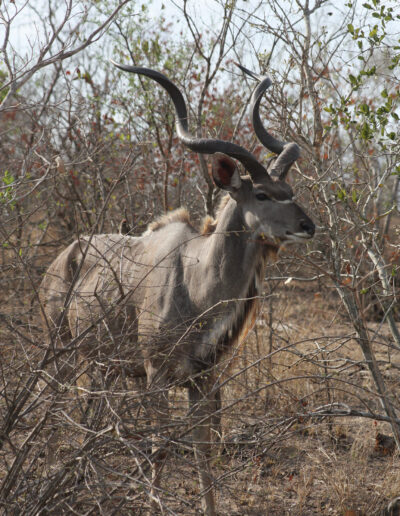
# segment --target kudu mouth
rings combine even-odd
[[[260,233],[257,238],[257,241],[265,245],[271,245],[278,248],[285,243],[304,243],[309,240],[312,239],[315,233],[315,226],[311,219],[307,218],[300,221],[299,224],[299,228],[303,231],[292,231],[286,230],[285,233],[278,236],[267,234],[265,231]]]
[[[314,237],[315,231],[315,224],[310,220],[308,221],[301,221],[300,224],[303,230],[302,232],[294,232],[286,231],[286,240],[296,242],[303,242],[309,240]]]
[[[309,240],[313,238],[313,234],[305,233],[296,233],[286,232],[285,239],[284,237],[283,241],[302,242]]]

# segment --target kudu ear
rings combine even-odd
[[[213,158],[212,173],[213,178],[216,185],[218,187],[229,192],[236,192],[241,186],[242,182],[235,161],[225,154],[219,153],[215,153]]]

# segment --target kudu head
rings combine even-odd
[[[265,147],[278,155],[267,170],[254,155],[239,145],[229,142],[216,139],[194,137],[189,133],[187,110],[183,96],[175,84],[159,72],[149,69],[118,64],[112,63],[122,70],[147,76],[160,84],[169,94],[174,104],[177,117],[176,122],[177,134],[181,141],[194,152],[206,154],[214,154],[212,173],[215,184],[220,188],[228,192],[241,210],[246,227],[256,238],[269,238],[275,243],[283,241],[305,241],[314,235],[315,227],[313,222],[295,202],[293,192],[290,186],[285,180],[288,171],[300,154],[298,144],[281,142],[268,133],[261,121],[259,114],[259,107],[262,96],[271,83],[268,77],[259,77],[238,64],[241,70],[260,82],[251,96],[251,110],[253,127],[258,138]],[[234,160],[239,161],[248,172],[249,176],[241,176]]]

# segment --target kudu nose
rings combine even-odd
[[[303,231],[307,233],[311,236],[313,236],[315,232],[315,227],[314,223],[310,220],[304,220],[304,219],[300,221],[300,226]]]

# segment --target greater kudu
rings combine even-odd
[[[188,388],[194,432],[194,448],[198,467],[204,514],[215,515],[212,479],[209,464],[209,421],[216,404],[211,370],[224,351],[240,340],[253,324],[265,273],[265,262],[271,250],[277,250],[283,241],[305,242],[314,235],[314,223],[294,201],[292,188],[284,181],[288,170],[299,155],[299,147],[294,143],[279,142],[263,128],[259,115],[259,106],[262,95],[271,83],[268,78],[258,77],[244,69],[260,81],[251,98],[252,121],[256,134],[263,145],[278,155],[267,170],[250,152],[231,142],[194,137],[189,133],[187,111],[184,99],[178,88],[164,74],[145,68],[117,65],[120,69],[149,77],[159,83],[169,94],[175,106],[177,132],[181,142],[195,152],[214,155],[212,174],[215,184],[229,194],[222,203],[215,221],[202,232],[196,231],[191,224],[185,211],[179,209],[152,224],[140,238],[118,234],[106,234],[80,238],[63,251],[50,266],[43,280],[40,291],[46,322],[65,341],[82,336],[81,352],[86,360],[90,360],[91,346],[102,340],[102,357],[115,357],[119,346],[128,339],[132,352],[129,368],[133,376],[146,376],[148,386],[159,393],[156,403],[152,404],[154,422],[161,424],[167,420],[167,394],[169,386],[176,382]],[[152,498],[157,499],[161,468],[160,461],[155,461],[152,476]],[[249,175],[240,175],[235,160],[241,163]]]

